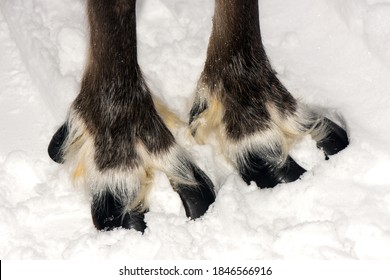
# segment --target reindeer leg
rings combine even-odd
[[[190,113],[190,123],[191,131],[197,141],[201,143],[207,142],[210,135],[214,134],[217,138],[223,154],[237,169],[246,182],[255,181],[259,187],[272,187],[281,182],[292,182],[305,172],[288,154],[291,145],[305,134],[311,133],[318,142],[318,147],[322,148],[326,154],[331,155],[345,148],[348,144],[348,137],[343,129],[324,117],[320,113],[295,99],[277,78],[266,55],[261,38],[257,0],[216,0],[212,32],[209,43],[204,69],[199,80],[194,103]]]
[[[155,170],[162,170],[169,177],[173,187],[179,194],[185,206],[187,216],[194,219],[203,215],[214,201],[215,196],[212,184],[205,174],[197,167],[192,158],[177,143],[157,111],[150,91],[143,77],[137,59],[136,24],[136,0],[87,0],[90,29],[90,47],[89,62],[83,76],[80,93],[72,104],[67,122],[55,134],[48,148],[50,157],[57,162],[65,162],[73,167],[72,177],[75,182],[84,186],[90,191],[92,198],[91,212],[93,221],[97,229],[109,229],[120,227],[144,231],[146,225],[143,220],[147,208],[147,198]]]

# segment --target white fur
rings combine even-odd
[[[91,195],[103,198],[102,194],[107,190],[121,199],[128,200],[128,208],[147,206],[147,197],[153,175],[153,169],[164,171],[173,183],[181,183],[190,186],[195,185],[196,182],[191,164],[193,161],[190,155],[175,143],[168,151],[157,154],[152,154],[148,152],[144,145],[138,142],[135,148],[140,160],[140,165],[136,168],[131,168],[126,166],[102,171],[97,168],[94,157],[95,151],[94,138],[88,131],[82,119],[75,111],[70,113],[68,123],[69,135],[63,148],[65,156],[65,163],[71,169],[72,179],[73,183],[77,186],[81,186],[86,189]]]
[[[70,114],[68,123],[69,129],[69,135],[64,146],[65,162],[71,169],[72,178],[75,185],[85,187],[93,195],[102,195],[107,189],[112,193],[121,197],[127,197],[130,199],[136,197],[140,190],[142,185],[147,181],[146,171],[142,167],[134,169],[126,168],[126,167],[102,171],[98,170],[94,158],[95,152],[94,139],[88,131],[82,119],[74,112]]]
[[[272,103],[265,105],[272,119],[268,123],[268,129],[250,135],[246,135],[238,141],[227,138],[225,125],[222,123],[223,116],[226,112],[222,104],[216,98],[210,99],[211,95],[210,91],[199,81],[196,97],[200,102],[207,102],[209,107],[195,119],[191,125],[196,132],[195,137],[198,143],[213,143],[211,137],[216,136],[218,148],[235,167],[246,165],[247,157],[248,153],[257,154],[272,165],[279,166],[284,163],[293,144],[309,133],[317,142],[327,135],[326,127],[323,124],[323,113],[318,109],[312,109],[302,103],[298,102],[297,111],[293,114],[287,115],[286,112],[280,112]],[[213,103],[218,105],[213,107]],[[216,107],[218,109],[213,111]]]

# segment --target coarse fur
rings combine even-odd
[[[145,231],[144,215],[148,210],[148,196],[156,170],[163,171],[180,197],[188,217],[194,219],[203,215],[215,199],[214,186],[208,177],[196,164],[190,154],[178,145],[171,131],[181,125],[181,121],[159,101],[153,98],[144,78],[137,59],[136,18],[136,0],[87,0],[90,31],[89,57],[81,85],[81,89],[70,109],[67,121],[55,134],[49,146],[49,154],[53,160],[70,166],[73,182],[86,188],[90,194],[92,219],[97,230],[105,230],[120,227]],[[191,133],[200,144],[210,143],[210,137],[216,137],[221,152],[239,172],[245,182],[255,181],[260,188],[272,187],[281,182],[289,182],[297,179],[306,171],[289,156],[290,147],[305,135],[310,134],[327,156],[337,153],[348,145],[348,138],[343,128],[326,118],[322,112],[295,99],[279,80],[272,68],[261,40],[258,6],[258,0],[215,0],[212,34],[210,38],[204,69],[198,82],[189,122]]]
[[[91,210],[95,226],[99,229],[109,229],[120,226],[137,229],[143,231],[144,225],[139,224],[148,208],[147,198],[153,178],[154,170],[161,170],[167,174],[174,189],[178,192],[187,208],[187,215],[191,218],[196,218],[203,214],[214,200],[214,193],[212,183],[196,165],[191,156],[178,145],[168,127],[173,128],[179,124],[179,120],[157,100],[152,98],[137,61],[135,0],[88,0],[88,12],[90,31],[90,47],[89,58],[82,82],[80,92],[71,107],[65,128],[66,134],[57,153],[64,156],[59,161],[71,166],[73,183],[86,187],[92,198]],[[205,201],[192,206],[184,200],[203,195],[208,198]],[[124,218],[131,216],[138,216],[133,225],[131,219],[124,224]]]
[[[240,170],[243,166],[247,166],[251,154],[255,154],[269,164],[271,169],[281,167],[286,161],[291,145],[309,133],[318,141],[327,136],[327,129],[323,122],[323,117],[320,112],[307,106],[296,100],[282,84],[276,76],[267,57],[261,39],[258,6],[258,0],[241,1],[237,0],[215,0],[215,7],[212,32],[209,43],[205,65],[197,86],[194,103],[190,115],[190,125],[192,134],[199,143],[206,143],[211,135],[216,135],[223,154]]]

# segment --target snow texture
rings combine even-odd
[[[87,22],[85,16],[85,0],[0,0],[0,259],[219,259],[390,259],[390,47],[390,0],[260,0],[260,17],[263,39],[269,57],[280,78],[293,95],[312,105],[329,108],[343,115],[350,138],[350,146],[326,162],[311,138],[304,139],[293,151],[293,155],[309,171],[298,181],[260,190],[254,184],[247,186],[218,153],[209,146],[194,145],[190,139],[180,135],[180,141],[195,157],[200,166],[211,178],[217,189],[217,199],[207,214],[199,220],[188,221],[178,195],[173,191],[165,174],[157,174],[151,197],[151,210],[146,216],[148,227],[144,235],[132,230],[119,229],[109,232],[96,232],[91,220],[89,199],[83,190],[72,187],[67,170],[51,161],[47,155],[47,146],[52,135],[65,118],[70,104],[78,93],[87,51]],[[214,5],[213,0],[139,0],[137,6],[139,61],[149,85],[155,94],[183,119],[187,118],[197,80],[204,64]]]

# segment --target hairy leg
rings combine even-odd
[[[318,142],[318,146],[328,155],[334,154],[348,146],[348,139],[344,130],[312,108],[296,100],[280,82],[270,64],[264,49],[261,38],[257,0],[216,0],[212,32],[209,43],[204,69],[199,80],[194,103],[190,115],[190,125],[192,133],[199,143],[207,142],[212,134],[217,138],[223,154],[237,169],[246,182],[255,181],[259,187],[272,187],[281,182],[289,182],[298,179],[305,171],[288,154],[291,145],[302,136],[310,133]]]
[[[192,158],[177,143],[158,112],[149,89],[142,75],[137,59],[136,22],[136,0],[87,0],[90,31],[90,44],[89,61],[84,74],[80,92],[72,105],[67,122],[57,130],[49,146],[49,154],[54,161],[71,165],[73,169],[72,176],[74,181],[88,188],[92,198],[91,208],[93,221],[97,229],[111,229],[117,227],[132,228],[143,232],[146,226],[143,220],[144,214],[147,210],[147,197],[153,176],[154,170],[161,170],[167,174],[173,187],[179,194],[185,207],[187,216],[194,219],[204,214],[215,197],[212,183],[204,173],[197,167]]]

